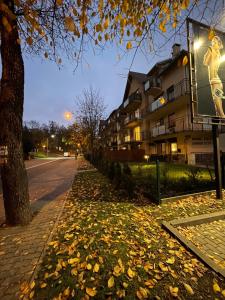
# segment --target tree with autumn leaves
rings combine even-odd
[[[2,70],[0,100],[0,146],[6,146],[8,151],[7,162],[1,166],[1,173],[6,222],[13,225],[20,224],[28,224],[32,218],[29,199],[27,176],[23,159],[22,146],[22,126],[24,95],[24,66],[22,52],[33,53],[55,61],[59,66],[62,62],[62,53],[66,53],[67,57],[75,62],[75,66],[79,63],[86,46],[103,47],[107,41],[114,41],[118,44],[124,44],[126,49],[139,46],[144,37],[150,32],[153,25],[156,21],[160,30],[165,33],[168,22],[172,27],[176,27],[179,14],[189,6],[189,0],[164,1],[160,0],[97,0],[0,0],[0,29]]]

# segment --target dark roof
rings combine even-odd
[[[133,79],[134,78],[138,81],[142,83],[147,79],[147,75],[143,73],[136,72],[130,71],[128,74],[128,78],[130,75]]]
[[[183,49],[182,49],[177,56],[173,58],[169,64],[163,69],[162,70],[159,74],[160,75],[161,75],[169,69],[176,63],[177,63],[178,60],[183,56],[187,55],[188,53],[188,51],[187,51]]]
[[[166,65],[172,61],[172,58],[168,58],[170,59],[166,59],[162,61],[156,63],[151,69],[148,73],[147,76],[149,76],[157,70],[157,69],[165,67]]]
[[[128,94],[132,80],[133,79],[134,79],[141,83],[141,84],[145,82],[147,80],[147,76],[146,74],[137,72],[129,71],[128,75],[127,80],[125,91],[123,99],[123,103],[125,101],[128,95]]]

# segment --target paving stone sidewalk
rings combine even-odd
[[[19,292],[21,283],[30,281],[38,265],[40,264],[42,255],[46,245],[50,239],[53,230],[63,209],[63,208],[67,195],[66,192],[64,195],[46,204],[37,201],[40,210],[29,225],[24,227],[9,227],[0,229],[0,300],[12,300],[19,299]]]
[[[215,271],[225,277],[225,212],[223,209],[222,211],[191,217],[182,218],[173,220],[168,222],[163,222],[163,226],[171,233],[177,238],[188,248],[193,252],[203,261],[210,267]]]
[[[191,240],[195,246],[197,246],[201,251],[215,262],[220,267],[225,269],[225,219],[219,220],[194,226],[189,226],[185,228],[180,227],[178,229],[181,233],[185,235],[187,239]]]

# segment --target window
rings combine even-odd
[[[160,119],[155,123],[155,127],[159,127],[164,125],[164,119],[162,119],[164,118]]]
[[[134,140],[136,141],[140,141],[141,139],[141,137],[140,126],[136,127],[134,129]]]
[[[177,143],[171,143],[171,153],[177,153],[178,150]]]
[[[174,127],[175,127],[176,123],[175,122],[175,113],[171,113],[173,114],[168,115],[168,126],[169,128]]]
[[[174,86],[173,85],[167,89],[167,99],[168,101],[172,101],[174,98]]]

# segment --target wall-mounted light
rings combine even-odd
[[[166,101],[164,97],[160,97],[159,100],[160,104],[163,105],[167,102]]]

